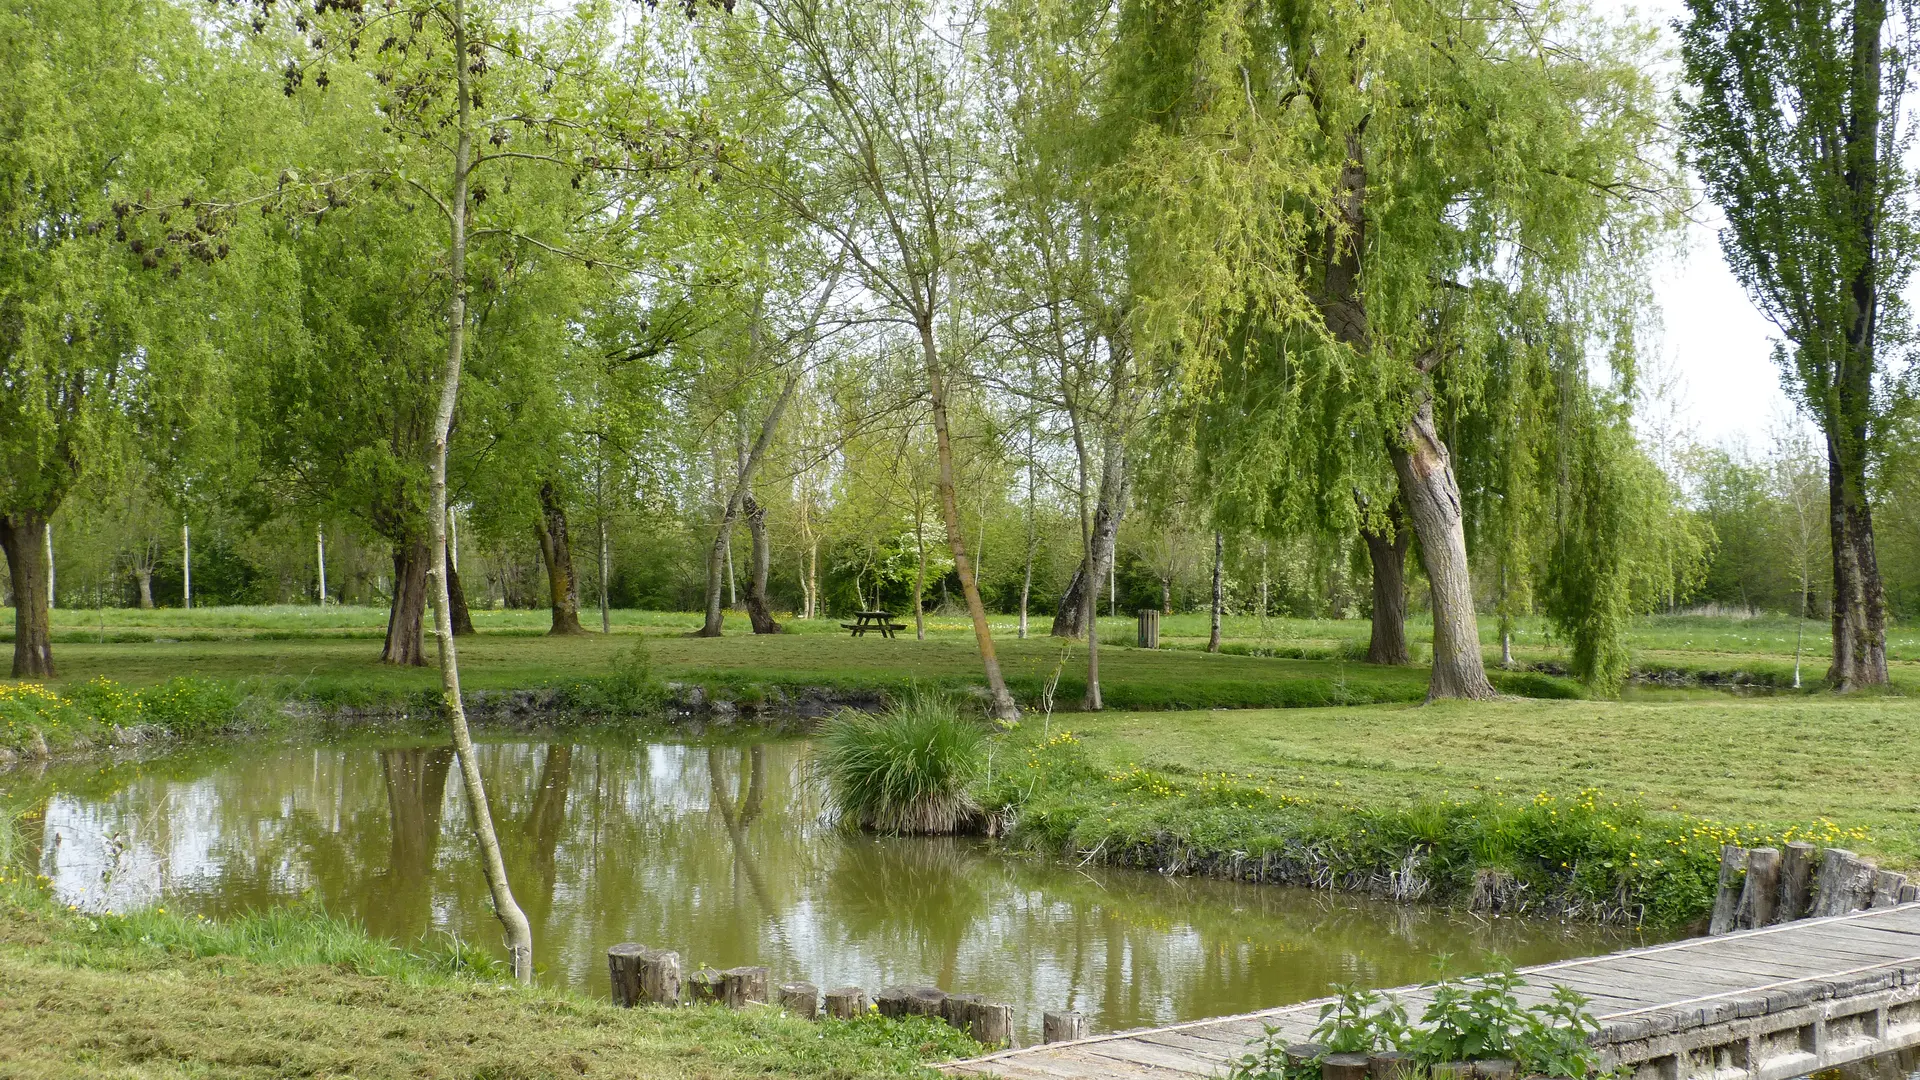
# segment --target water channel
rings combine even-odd
[[[837,985],[931,984],[1011,1002],[1028,1040],[1044,1008],[1081,1008],[1099,1031],[1246,1011],[1321,996],[1333,982],[1387,987],[1489,966],[1501,956],[1520,966],[1625,947],[1643,940],[1637,932],[1547,921],[1497,919],[1334,894],[1110,869],[1003,854],[984,841],[877,838],[848,833],[827,823],[804,743],[604,741],[487,741],[478,750],[515,890],[534,925],[540,978],[605,996],[604,948],[628,939],[680,951],[689,966],[768,965],[775,980]],[[450,750],[420,740],[312,745],[243,744],[110,764],[91,762],[0,775],[41,867],[65,900],[97,911],[154,904],[214,918],[308,899],[399,942],[448,936],[498,946]]]

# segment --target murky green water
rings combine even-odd
[[[932,984],[1012,1002],[1028,1034],[1044,1008],[1081,1008],[1100,1031],[1244,1011],[1320,996],[1332,982],[1393,986],[1431,978],[1441,957],[1449,970],[1484,968],[1498,954],[1524,965],[1622,947],[1638,939],[1620,930],[1468,916],[1323,893],[1117,871],[1000,855],[981,842],[862,837],[825,825],[802,741],[753,745],[491,742],[478,750],[515,889],[534,926],[541,978],[605,995],[604,948],[628,939],[678,950],[690,965],[769,965],[776,980],[838,985]],[[397,941],[447,934],[497,947],[498,937],[469,837],[466,811],[450,751],[413,743],[311,746],[239,746],[109,766],[96,764],[0,774],[9,802],[25,805],[43,871],[69,901],[102,910],[154,904],[215,917],[310,898]]]

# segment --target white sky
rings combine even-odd
[[[1689,225],[1685,253],[1657,269],[1654,284],[1664,330],[1658,345],[1658,364],[1676,377],[1675,420],[1702,442],[1721,444],[1745,439],[1755,450],[1766,446],[1768,428],[1792,412],[1770,354],[1778,330],[1753,306],[1727,266],[1718,242],[1719,214],[1712,205],[1703,203],[1695,217],[1707,220]],[[1670,22],[1684,11],[1682,0],[1591,0],[1602,13],[1636,13],[1661,25],[1668,48],[1676,48]]]

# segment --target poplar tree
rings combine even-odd
[[[1683,103],[1684,130],[1695,168],[1728,222],[1719,239],[1730,265],[1755,303],[1788,340],[1777,352],[1786,390],[1825,433],[1833,588],[1831,685],[1841,690],[1888,684],[1885,592],[1875,547],[1870,482],[1876,440],[1887,417],[1887,340],[1906,314],[1900,297],[1920,249],[1915,243],[1914,178],[1905,161],[1912,129],[1902,110],[1912,66],[1913,7],[1880,0],[1688,0],[1690,18],[1680,25],[1681,55],[1694,95]]]

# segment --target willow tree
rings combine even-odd
[[[48,522],[84,475],[112,459],[114,447],[164,440],[167,427],[221,403],[221,340],[232,321],[208,318],[225,300],[248,290],[246,260],[224,258],[241,239],[219,206],[237,176],[246,177],[280,115],[253,67],[210,50],[187,10],[161,0],[10,4],[0,11],[0,330],[0,546],[7,558],[15,610],[13,676],[43,678],[55,674],[48,622],[49,578],[45,541]]]
[[[1019,715],[1001,672],[962,521],[950,415],[952,391],[967,375],[977,337],[955,317],[956,278],[968,272],[979,201],[981,130],[967,103],[978,71],[965,12],[918,0],[873,5],[841,0],[764,0],[734,12],[718,57],[726,74],[715,81],[728,91],[750,97],[767,125],[791,134],[781,152],[725,162],[742,181],[757,185],[797,219],[824,234],[844,253],[851,277],[878,303],[870,317],[896,324],[919,358],[921,383],[934,430],[937,467],[936,488],[947,539],[973,627],[995,717],[1007,722]]]
[[[1655,93],[1643,71],[1649,33],[1601,27],[1551,3],[1522,8],[1485,0],[1422,0],[1378,6],[1345,0],[1332,4],[1130,4],[1120,40],[1129,58],[1115,109],[1152,121],[1140,139],[1129,178],[1140,193],[1146,239],[1137,289],[1153,341],[1186,357],[1190,380],[1210,383],[1250,325],[1281,339],[1308,327],[1325,345],[1290,351],[1292,361],[1324,366],[1317,383],[1359,389],[1349,426],[1384,442],[1431,588],[1435,627],[1430,697],[1491,697],[1481,654],[1460,490],[1435,406],[1439,373],[1470,389],[1489,320],[1476,285],[1492,281],[1507,290],[1563,298],[1582,285],[1629,306],[1637,297],[1607,285],[1642,254],[1664,219]],[[1589,332],[1603,342],[1614,327],[1597,319]]]
[[[1791,344],[1778,351],[1787,388],[1826,435],[1833,586],[1831,684],[1842,690],[1888,683],[1885,592],[1876,555],[1869,482],[1875,437],[1886,417],[1884,337],[1904,316],[1900,294],[1920,253],[1914,234],[1914,180],[1905,160],[1912,133],[1902,109],[1912,64],[1913,6],[1875,0],[1689,0],[1690,19],[1681,26],[1682,59],[1696,95],[1684,105],[1685,131],[1693,162],[1709,195],[1727,215],[1721,247],[1749,295]]]

